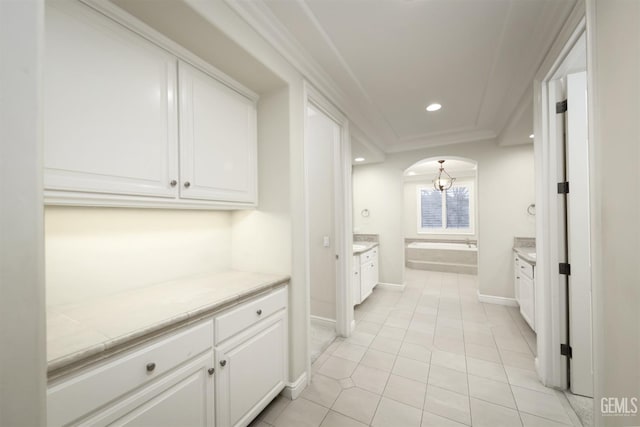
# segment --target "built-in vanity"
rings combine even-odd
[[[516,300],[519,305],[521,315],[533,330],[536,331],[535,316],[535,309],[536,305],[535,296],[535,272],[536,258],[535,239],[527,238],[515,238],[514,249],[514,291]]]
[[[373,288],[378,284],[379,278],[379,257],[378,252],[379,248],[378,235],[355,235],[354,237],[352,266],[353,270],[352,280],[353,302],[354,305],[361,304],[373,292]]]
[[[227,272],[168,282],[84,303],[48,308],[48,356],[49,362],[48,425],[145,425],[234,426],[247,425],[284,387],[287,379],[288,323],[287,277],[237,272]]]
[[[72,250],[81,251],[87,241],[109,244],[108,259],[91,259],[89,263],[57,263],[63,257],[48,256],[48,285],[56,289],[47,296],[47,338],[48,370],[47,425],[246,426],[282,390],[289,379],[289,275],[237,271],[248,265],[268,266],[267,270],[288,272],[290,253],[280,248],[283,268],[257,262],[251,233],[245,222],[234,230],[232,211],[258,207],[258,95],[199,57],[108,1],[46,1],[44,124],[44,181],[49,255],[60,255],[66,247],[54,244],[63,240],[79,243]],[[123,237],[145,214],[155,226],[145,230],[167,254],[142,272],[135,266],[150,258],[143,246],[128,259],[118,259],[117,244],[136,244]],[[185,258],[184,248],[161,238],[171,237],[173,223],[158,223],[158,207],[169,220],[188,220],[192,209],[226,212],[177,231],[193,238],[179,240],[211,247],[220,241],[220,249],[199,252],[196,262]],[[69,241],[68,235],[53,237],[52,216],[65,216],[63,231],[75,233],[73,209],[98,209],[111,226]],[[201,274],[156,280],[163,263],[187,264]],[[93,283],[92,269],[124,271],[112,286]],[[262,149],[283,143],[277,132],[270,128]],[[281,190],[261,194],[261,200],[274,202]],[[276,214],[260,223],[265,230],[274,222],[281,223]],[[80,295],[76,291],[94,286],[101,290]],[[271,101],[272,114],[278,113],[279,101]],[[265,106],[263,117],[268,121],[270,112]],[[282,186],[274,179],[267,185]],[[53,215],[56,209],[70,210]],[[283,231],[282,241],[291,238]],[[122,211],[138,212],[123,216]]]

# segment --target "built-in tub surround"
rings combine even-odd
[[[406,267],[415,269],[448,272],[466,274],[477,274],[477,241],[473,240],[462,241],[456,240],[405,239],[405,263]]]
[[[288,276],[228,271],[170,281],[85,301],[81,304],[50,305],[47,309],[47,359],[50,379],[125,350],[171,330],[213,315],[260,293],[282,286],[290,280]]]
[[[355,234],[354,232],[353,237],[353,242],[356,243],[366,242],[375,243],[379,243],[379,235],[377,234]]]

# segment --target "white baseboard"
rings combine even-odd
[[[379,283],[375,286],[377,287],[388,290],[398,291],[402,291],[406,288],[404,284],[384,283]]]
[[[289,399],[294,400],[298,398],[307,385],[307,373],[303,372],[293,383],[286,383],[285,387],[282,391],[281,394],[285,397]]]
[[[331,319],[318,316],[310,315],[311,323],[315,323],[328,328],[334,328],[335,330],[336,324],[336,320]]]
[[[510,298],[481,294],[478,289],[478,298],[480,302],[508,306],[515,307],[519,306],[515,298]]]

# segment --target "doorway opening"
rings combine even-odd
[[[426,158],[415,163],[405,170],[403,175],[404,199],[404,253],[405,267],[415,269],[476,275],[478,263],[477,202],[477,162],[470,159],[448,156]],[[440,182],[434,182],[440,174]]]
[[[348,136],[348,124],[344,115],[311,87],[307,86],[307,101],[305,109],[305,151],[307,231],[308,252],[307,256],[308,278],[308,289],[309,335],[308,350],[309,370],[311,364],[331,343],[338,336],[349,337],[352,328],[353,312],[350,297],[349,255],[351,246],[351,214],[350,155],[350,148]]]

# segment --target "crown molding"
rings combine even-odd
[[[363,115],[361,111],[333,79],[311,55],[307,53],[300,44],[283,25],[264,2],[260,0],[243,1],[231,0],[224,0],[227,5],[243,19],[262,37],[270,44],[313,86],[326,97],[344,114],[361,129],[364,139],[380,151],[385,152],[384,144],[377,136],[386,132],[375,125]],[[313,23],[314,27],[325,35],[324,31],[318,28],[317,21],[301,0],[296,2],[307,18]],[[331,49],[334,55],[336,54],[335,45]],[[345,66],[344,59],[340,65]]]

